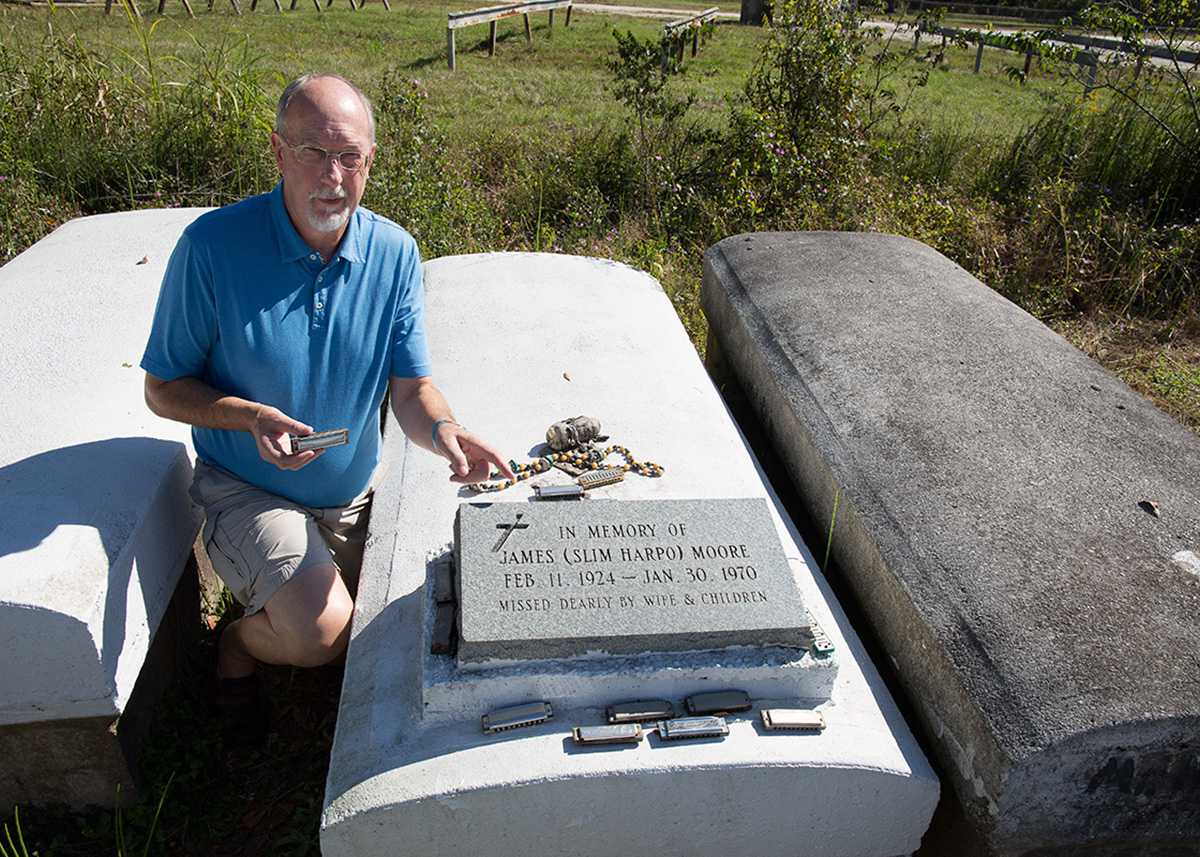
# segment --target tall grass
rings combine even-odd
[[[1026,308],[1048,320],[1096,310],[1166,319],[1197,315],[1199,174],[1191,160],[1200,148],[1196,130],[1169,101],[1177,91],[1160,86],[1154,115],[1116,98],[1077,99],[1077,89],[1050,103],[1039,119],[1007,138],[902,110],[908,99],[890,95],[895,122],[863,122],[864,109],[902,80],[925,81],[920,54],[909,55],[883,90],[871,92],[863,32],[837,19],[834,8],[814,0],[786,0],[739,97],[698,117],[691,65],[661,76],[657,45],[608,35],[611,111],[625,120],[579,133],[504,124],[465,140],[452,137],[427,109],[427,88],[399,64],[367,86],[378,107],[379,152],[364,203],[410,228],[427,256],[495,249],[542,249],[605,255],[647,268],[664,280],[699,349],[705,335],[695,287],[702,249],[730,233],[762,229],[875,229],[904,234],[929,243]],[[149,206],[221,204],[270,187],[276,174],[265,142],[282,76],[271,72],[245,39],[188,44],[186,61],[164,47],[154,27],[131,17],[132,47],[102,52],[49,28],[36,50],[0,41],[0,249],[2,262],[71,215]]]
[[[269,186],[274,170],[263,143],[271,121],[271,101],[264,90],[265,75],[245,42],[202,49],[199,60],[189,63],[158,52],[153,44],[154,26],[131,19],[141,41],[142,53],[123,52],[111,57],[84,46],[77,37],[57,35],[51,28],[34,51],[0,42],[0,152],[0,226],[5,234],[2,260],[72,215],[167,204],[220,204]]]

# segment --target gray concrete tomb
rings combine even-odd
[[[819,841],[826,857],[888,857],[916,850],[938,799],[938,782],[709,381],[667,297],[653,278],[612,262],[546,254],[491,254],[437,259],[425,265],[428,330],[437,362],[434,375],[463,421],[520,462],[536,452],[550,422],[580,413],[596,416],[613,442],[665,468],[661,479],[632,474],[579,500],[535,501],[532,485],[566,484],[571,477],[555,469],[494,494],[481,495],[448,483],[445,462],[408,442],[393,421],[385,436],[386,476],[377,490],[347,661],[321,831],[324,856],[484,853],[501,857],[562,853],[605,857],[641,853],[707,855],[793,853],[799,841]],[[725,739],[666,743],[653,734],[633,747],[577,747],[570,728],[603,724],[606,704],[654,697],[681,704],[690,693],[743,689],[755,709],[731,717]],[[480,716],[499,707],[535,701],[551,704],[552,720],[493,736],[482,731]],[[763,706],[819,709],[828,725],[819,735],[766,732],[757,719]],[[511,315],[520,306],[521,326],[479,336],[480,320]],[[819,627],[836,648],[831,652],[810,648],[810,626]],[[456,609],[462,623],[457,655],[448,628]],[[451,583],[457,531],[461,580]]]
[[[709,361],[714,373],[744,390],[748,408],[777,451],[816,526],[832,529],[832,553],[897,671],[961,801],[991,849],[1004,855],[1175,855],[1200,850],[1200,583],[1181,559],[1200,550],[1200,439],[1036,320],[939,254],[916,241],[879,234],[765,233],[725,238],[706,254],[702,300],[710,325]]]

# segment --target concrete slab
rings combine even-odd
[[[0,314],[0,338],[5,342],[9,368],[0,420],[0,500],[5,510],[0,532],[0,668],[0,727],[28,737],[35,723],[86,723],[84,745],[94,747],[93,733],[117,742],[113,722],[123,715],[129,725],[140,718],[127,710],[141,671],[188,559],[200,520],[186,494],[192,470],[187,427],[159,420],[144,407],[139,362],[168,255],[182,230],[202,209],[139,212],[74,219],[0,269],[0,293],[12,311]],[[101,764],[87,789],[74,789],[51,773],[35,742],[22,739],[26,752],[0,760],[0,798],[14,802],[112,803],[116,783],[129,776],[119,763]],[[112,759],[126,758],[125,750],[112,749]]]
[[[654,737],[630,749],[577,749],[568,737],[571,725],[603,722],[594,687],[570,671],[560,683],[543,685],[556,714],[550,723],[497,736],[480,733],[481,708],[527,701],[528,688],[502,675],[439,676],[432,665],[452,662],[450,656],[429,654],[438,567],[452,544],[456,509],[478,497],[447,482],[445,462],[409,444],[393,423],[386,436],[387,475],[377,493],[358,597],[326,793],[320,845],[325,856],[486,853],[490,855],[667,853],[671,854],[794,853],[799,842],[818,841],[823,855],[892,855],[915,851],[937,800],[938,784],[879,678],[773,494],[706,375],[668,300],[652,277],[611,262],[545,254],[490,254],[439,259],[426,264],[427,316],[437,379],[462,419],[521,461],[556,419],[575,414],[597,415],[613,441],[666,468],[661,480],[633,476],[602,490],[609,499],[764,498],[796,584],[815,619],[836,645],[836,674],[820,707],[830,726],[818,736],[763,733],[751,717],[734,717],[725,741],[664,745]],[[716,688],[702,666],[699,674],[677,680],[678,695]],[[488,498],[528,502],[529,482]],[[441,678],[460,684],[436,705],[428,704]],[[566,482],[565,474],[553,472],[538,479]]]
[[[714,368],[742,386],[818,526],[833,527],[832,554],[862,601],[963,801],[995,850],[1005,854],[1114,853],[1175,854],[1200,848],[1200,586],[1177,557],[1200,546],[1200,440],[1027,314],[924,245],[888,235],[826,233],[767,233],[726,238],[707,252],[702,299],[713,337]],[[1147,499],[1159,503],[1160,518],[1138,506]]]

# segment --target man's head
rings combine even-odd
[[[349,217],[362,198],[374,152],[374,121],[369,101],[352,83],[336,75],[320,74],[300,77],[286,87],[279,100],[271,143],[283,180],[284,201],[293,223],[310,244],[326,244],[339,241]]]

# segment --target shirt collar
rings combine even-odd
[[[313,252],[295,228],[286,209],[283,197],[283,181],[279,180],[269,195],[272,218],[275,228],[281,260],[287,262],[305,258]],[[352,262],[363,262],[364,258],[361,245],[362,227],[360,221],[364,215],[360,205],[351,214],[345,231],[333,258],[340,258]]]

